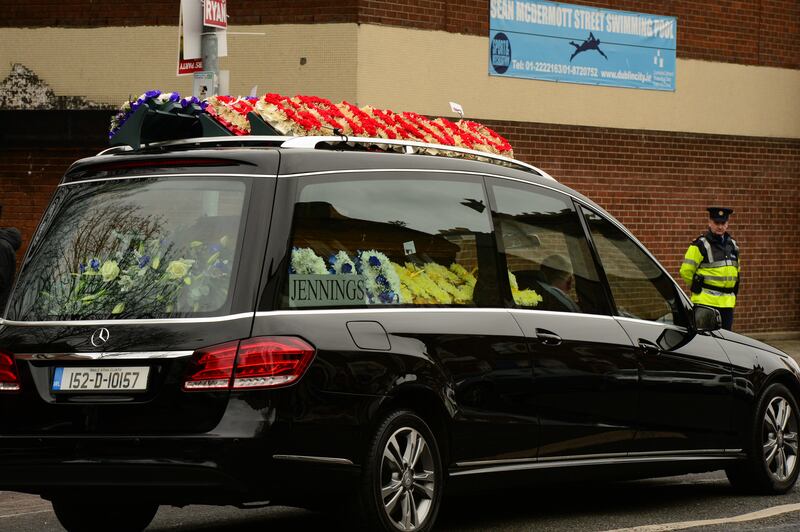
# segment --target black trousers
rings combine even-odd
[[[732,330],[733,317],[734,313],[734,308],[724,308],[714,307],[720,312],[722,320],[722,328],[728,330]]]

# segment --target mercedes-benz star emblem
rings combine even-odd
[[[91,342],[94,347],[99,347],[103,345],[108,341],[110,337],[110,333],[108,329],[104,328],[99,328],[101,329],[96,330],[91,337]]]

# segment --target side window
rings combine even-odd
[[[481,178],[458,178],[435,174],[415,174],[411,177],[387,173],[379,176],[312,176],[299,179],[292,227],[288,282],[283,299],[283,308],[343,308],[365,306],[500,306],[490,216]]]
[[[497,206],[493,215],[500,254],[504,254],[514,304],[518,307],[552,311],[608,314],[609,310],[578,215],[570,198],[543,188],[494,180],[490,188]]]
[[[681,301],[677,294],[675,285],[666,273],[640,247],[615,225],[590,210],[582,208],[588,224],[620,316],[667,323],[683,326],[687,325]]]

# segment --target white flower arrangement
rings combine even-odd
[[[293,248],[291,256],[291,273],[300,274],[314,274],[323,275],[328,273],[324,260],[320,257],[310,248]]]
[[[340,251],[328,259],[331,265],[331,273],[336,274],[357,274],[355,263],[350,258],[348,254],[344,251]]]
[[[369,298],[371,303],[397,304],[402,303],[400,290],[401,286],[400,279],[389,258],[384,254],[375,250],[361,251],[356,260],[357,270],[364,275]]]

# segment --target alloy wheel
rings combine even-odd
[[[394,432],[385,445],[381,463],[381,499],[387,516],[396,529],[406,531],[417,530],[425,521],[433,507],[436,477],[434,459],[429,445],[418,431],[409,427],[403,427]]]
[[[798,423],[797,418],[788,400],[780,396],[775,396],[770,402],[765,412],[763,424],[763,450],[765,463],[770,474],[777,480],[783,482],[789,478],[797,465],[798,451]]]

